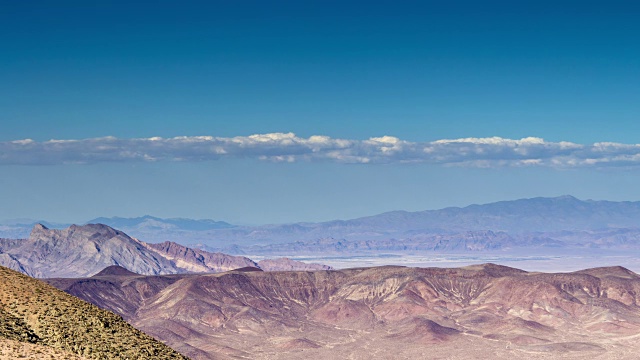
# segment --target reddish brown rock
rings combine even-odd
[[[403,358],[452,358],[467,359],[484,358],[507,359],[515,356],[530,359],[558,354],[568,358],[631,358],[631,350],[639,347],[629,336],[640,332],[640,277],[624,268],[591,269],[579,272],[554,274],[532,273],[492,264],[457,269],[385,267],[324,271],[284,272],[238,271],[203,275],[133,276],[129,274],[97,276],[90,279],[49,279],[55,286],[114,311],[120,308],[124,317],[137,327],[163,340],[176,349],[195,358],[235,357],[294,359],[303,353],[312,358],[357,358],[366,353],[372,359]]]

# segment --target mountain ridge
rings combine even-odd
[[[633,337],[640,331],[640,276],[623,267],[602,267],[567,273],[536,273],[489,263],[459,268],[411,268],[399,266],[370,267],[338,270],[293,272],[229,272],[213,274],[123,277],[111,276],[89,282],[82,279],[46,279],[57,287],[108,309],[127,308],[123,316],[136,327],[156,336],[185,354],[207,359],[222,356],[229,359],[239,356],[258,359],[339,358],[355,357],[364,353],[371,359],[406,358],[511,359],[517,357],[530,359],[562,357],[571,359],[588,358],[635,359],[639,346]]]
[[[91,276],[111,265],[119,265],[135,273],[142,274],[171,274],[191,272],[200,272],[205,273],[226,271],[238,268],[251,267],[259,267],[259,264],[248,258],[192,248],[169,241],[157,244],[150,244],[129,236],[121,231],[102,224],[72,225],[65,229],[50,229],[41,224],[35,224],[28,239],[22,240],[0,239],[0,264],[34,277],[74,277]],[[304,269],[315,269],[320,265],[308,264],[282,259],[276,259],[268,263],[271,270]]]
[[[116,228],[126,227],[144,224],[147,226],[152,226],[155,224],[166,224],[171,225],[180,230],[188,230],[199,231],[234,227],[236,226],[226,222],[207,219],[170,218],[161,218],[148,215],[142,215],[144,216],[131,218],[117,217],[99,217],[85,222],[85,224],[100,223]]]
[[[566,195],[552,198],[539,197],[506,201],[484,204],[473,204],[463,207],[449,207],[435,210],[411,211],[400,210],[346,220],[334,220],[322,222],[308,222],[251,226],[236,226],[229,228],[190,232],[182,231],[152,231],[148,229],[125,229],[140,238],[153,239],[170,237],[179,238],[185,243],[200,243],[212,249],[222,250],[232,245],[243,247],[257,245],[311,241],[324,238],[335,238],[351,241],[372,240],[406,239],[417,235],[454,234],[470,231],[486,231],[502,232],[518,237],[534,233],[546,233],[564,231],[591,231],[611,229],[640,229],[640,202],[625,201],[619,202],[600,200],[580,200],[572,196]]]
[[[180,228],[169,220],[148,216],[121,220],[131,226],[119,229],[131,236],[149,243],[160,243],[166,241],[178,241],[192,248],[198,248],[213,252],[223,252],[238,255],[250,254],[259,256],[268,255],[292,256],[298,254],[279,251],[288,244],[303,248],[306,253],[332,253],[342,246],[339,242],[347,244],[351,251],[355,245],[358,251],[404,251],[401,247],[393,246],[393,242],[406,244],[406,249],[425,250],[443,250],[436,237],[450,237],[444,251],[481,251],[506,250],[521,247],[606,248],[635,249],[640,247],[640,201],[581,200],[569,195],[550,198],[539,197],[439,209],[410,212],[401,210],[347,220],[247,226],[227,225],[207,227],[207,222],[214,224],[221,223],[213,220],[186,220],[206,225],[190,229],[186,227]],[[317,243],[336,238],[336,242],[323,249]],[[505,238],[496,245],[489,231]],[[483,232],[488,235],[481,240],[477,235]]]

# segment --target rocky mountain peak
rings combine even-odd
[[[41,239],[48,239],[52,238],[61,239],[70,239],[72,238],[89,240],[104,240],[118,236],[122,236],[129,238],[127,235],[122,232],[103,224],[71,225],[65,229],[50,229],[43,224],[37,223],[33,228],[30,235],[30,240]]]
[[[38,223],[34,226],[34,230],[48,230],[49,228],[44,225],[40,223]]]
[[[114,237],[120,235],[128,236],[122,232],[115,229],[109,226],[104,224],[96,223],[97,224],[76,225],[72,225],[67,229],[71,232],[91,233],[94,237],[98,236],[105,237]]]
[[[72,225],[65,229],[48,229],[40,224],[34,227],[29,238],[6,249],[6,253],[10,254],[18,263],[29,269],[28,274],[37,277],[90,276],[111,265],[120,265],[139,273],[146,274],[175,273],[180,271],[171,262],[156,253],[141,247],[139,242],[122,232],[103,224]]]
[[[0,243],[0,264],[23,272],[34,277],[82,277],[96,274],[100,276],[173,274],[189,272],[204,273],[214,273],[248,267],[258,267],[257,263],[250,259],[242,256],[235,256],[190,248],[173,242],[166,242],[158,244],[150,244],[133,238],[122,232],[104,224],[72,225],[65,229],[49,229],[40,223],[34,226],[29,239],[23,240],[8,240]],[[287,260],[269,264],[268,270],[320,270],[325,268],[321,265],[298,262]]]
[[[36,223],[38,224],[35,224],[31,232],[31,233],[30,237],[34,237],[45,232],[49,230],[49,228],[44,225],[40,223]]]

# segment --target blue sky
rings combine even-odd
[[[418,210],[524,197],[570,194],[587,199],[640,200],[636,162],[640,108],[640,23],[640,6],[632,2],[546,1],[361,2],[301,1],[158,1],[152,6],[146,1],[47,1],[17,2],[0,0],[0,162],[0,196],[4,201],[0,218],[26,217],[79,222],[98,216],[180,216],[250,223],[283,222],[356,217],[395,209]],[[209,136],[229,155],[218,157],[189,145],[194,141],[136,142],[131,139]],[[295,133],[296,149],[281,141],[233,147],[254,134]],[[440,146],[437,140],[493,137],[517,140],[530,137],[545,139],[544,144],[472,141]],[[391,136],[404,143],[392,155],[370,139]],[[313,135],[327,136],[332,145],[313,150],[307,141]],[[82,141],[75,145],[46,143],[52,139]],[[336,153],[335,139],[351,141]],[[17,146],[11,142],[31,138],[35,144]],[[415,153],[425,148],[436,148],[429,156]],[[136,158],[121,155],[135,147]],[[618,144],[602,151],[602,141]],[[110,146],[117,150],[105,153],[100,150]],[[90,140],[110,136],[117,140]],[[541,161],[523,166],[522,161]]]

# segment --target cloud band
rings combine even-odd
[[[569,142],[548,142],[540,138],[530,137],[516,140],[497,137],[485,138],[467,138],[426,142],[409,142],[390,136],[376,137],[364,140],[337,139],[324,136],[299,137],[292,133],[271,133],[236,137],[188,136],[168,138],[159,137],[126,139],[108,137],[71,140],[52,140],[39,142],[28,139],[5,142],[0,142],[0,165],[35,165],[86,164],[107,162],[198,161],[207,161],[225,158],[251,158],[274,162],[327,161],[345,163],[376,164],[395,163],[417,163],[482,167],[536,166],[560,168],[589,167],[636,167],[640,165],[640,144],[627,144],[603,142],[586,145]]]

